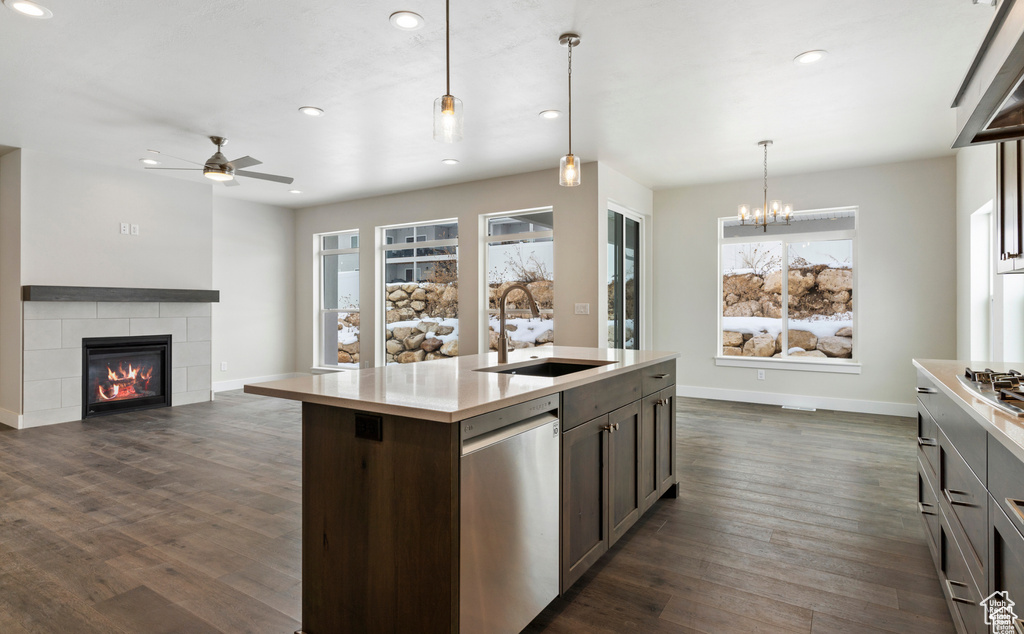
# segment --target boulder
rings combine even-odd
[[[412,309],[418,312],[422,312],[426,307],[426,303],[423,301],[411,301],[409,305]]]
[[[423,361],[426,355],[426,352],[422,350],[417,350],[413,351],[406,351],[399,354],[395,358],[398,363],[414,363]]]
[[[742,356],[742,348],[733,346],[723,346],[722,351],[724,356]]]
[[[735,304],[739,301],[739,297],[733,293],[729,293],[725,299],[725,304],[728,306]]]
[[[760,334],[754,336],[744,344],[743,350],[744,356],[767,357],[771,357],[776,351],[775,340],[770,335],[764,334]]]
[[[725,276],[723,279],[723,292],[725,295],[734,294],[740,297],[755,295],[758,290],[762,288],[764,281],[761,277],[753,274],[737,275]]]
[[[792,329],[788,331],[788,344],[790,348],[798,347],[804,350],[815,350],[818,342],[818,337],[812,332],[801,330]],[[781,332],[777,339],[777,344],[780,349],[782,345],[781,340]]]
[[[853,337],[853,331],[851,327],[845,327],[838,330],[835,334],[835,336],[840,337]]]
[[[392,292],[388,295],[388,299],[393,302],[398,302],[403,300],[407,300],[410,296],[403,290],[399,289]]]
[[[808,357],[825,358],[828,356],[826,354],[818,350],[811,350],[809,351],[798,351],[789,353],[788,357]]]
[[[343,351],[350,354],[355,354],[359,352],[359,342],[357,341],[350,344],[341,344],[339,343],[338,347],[339,351]]]
[[[549,329],[543,332],[534,339],[537,345],[548,343],[554,343],[554,335],[553,330]]]
[[[446,358],[441,353],[434,351],[436,352],[430,352],[426,354],[425,359],[428,361],[436,360]]]
[[[516,340],[512,340],[511,345],[512,349],[523,349],[533,347],[533,344],[529,343],[530,342]]]
[[[360,313],[349,313],[346,320],[351,326],[356,327],[360,326]]]
[[[436,330],[436,334],[440,336],[451,334],[454,332],[454,327],[446,325],[439,325]]]
[[[412,300],[419,301],[427,301],[427,293],[425,289],[421,288],[417,288],[411,293],[410,297]]]
[[[437,322],[429,321],[421,321],[417,326],[418,330],[423,333],[434,332],[438,329],[439,324]]]
[[[498,343],[500,339],[498,332],[491,330],[489,333],[489,350],[498,350]]]
[[[395,327],[392,331],[393,335],[395,339],[403,340],[410,336],[414,332],[419,332],[416,328],[405,326]]]
[[[798,297],[807,293],[815,285],[815,274],[811,271],[794,270],[789,270],[788,277],[788,291],[790,296]],[[773,271],[766,276],[763,287],[764,291],[770,293],[782,293],[781,287],[782,271]]]
[[[782,313],[781,308],[777,302],[770,300],[763,300],[760,304],[760,314],[767,318],[778,319],[782,317]]]
[[[352,363],[352,356],[348,353],[343,351],[339,351],[337,357],[338,363]]]
[[[399,318],[397,321],[407,321],[415,319],[417,317],[416,312],[409,307],[404,307],[397,310]]]
[[[722,346],[729,347],[742,346],[743,342],[743,333],[728,331],[723,331],[723,337]]]
[[[446,343],[441,347],[440,352],[444,355],[450,357],[458,356],[458,340],[456,339]]]
[[[515,332],[518,330],[518,326],[514,324],[509,324],[507,323],[505,328],[506,332]]]
[[[404,350],[404,346],[402,342],[396,339],[392,339],[386,342],[386,352],[390,355],[398,354]]]
[[[412,283],[401,284],[401,288],[405,293],[410,294],[414,292],[419,288],[420,288],[418,284]]]
[[[749,300],[751,301],[740,302],[726,308],[723,314],[728,317],[749,317],[754,315],[755,311],[759,311],[760,306],[757,301]]]
[[[423,342],[420,344],[420,348],[425,351],[429,353],[434,352],[441,348],[443,344],[443,340],[436,338],[425,338]]]
[[[401,316],[397,310],[386,310],[386,323],[392,323],[403,320]]]
[[[845,337],[834,336],[819,338],[817,349],[829,357],[840,358],[850,358],[852,355],[852,337]]]
[[[426,335],[417,331],[416,334],[413,334],[402,340],[407,350],[414,350],[420,347],[426,337]]]
[[[818,274],[817,283],[820,290],[833,292],[848,291],[852,291],[852,270],[848,269],[825,269]]]
[[[753,337],[753,333],[744,333],[742,334],[743,340],[744,342],[748,341]]]
[[[399,308],[410,306],[410,300],[406,299],[395,302],[395,306]]]

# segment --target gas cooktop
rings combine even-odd
[[[1024,375],[1016,370],[1010,370],[1006,372],[996,372],[989,369],[978,371],[967,368],[963,376],[957,376],[960,383],[979,397],[1004,412],[1020,417],[1024,417]]]

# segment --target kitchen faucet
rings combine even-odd
[[[523,291],[527,296],[533,317],[538,318],[540,315],[538,306],[527,286],[521,283],[513,283],[503,292],[498,301],[499,309],[499,316],[500,328],[498,350],[498,363],[503,364],[508,362],[508,348],[510,344],[506,330],[506,299],[508,295],[512,290],[519,289]]]

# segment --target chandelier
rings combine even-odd
[[[737,217],[741,225],[750,225],[762,227],[765,233],[769,224],[782,223],[789,225],[793,210],[792,205],[783,203],[779,200],[768,200],[768,178],[767,155],[768,147],[773,144],[773,140],[763,140],[757,143],[764,148],[764,178],[763,182],[764,206],[759,208],[755,208],[752,215],[748,204],[739,204]]]

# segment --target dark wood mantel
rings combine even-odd
[[[111,302],[182,302],[215,303],[219,302],[219,290],[185,289],[167,289],[111,287],[49,286],[35,285],[22,286],[22,301],[88,301]]]

